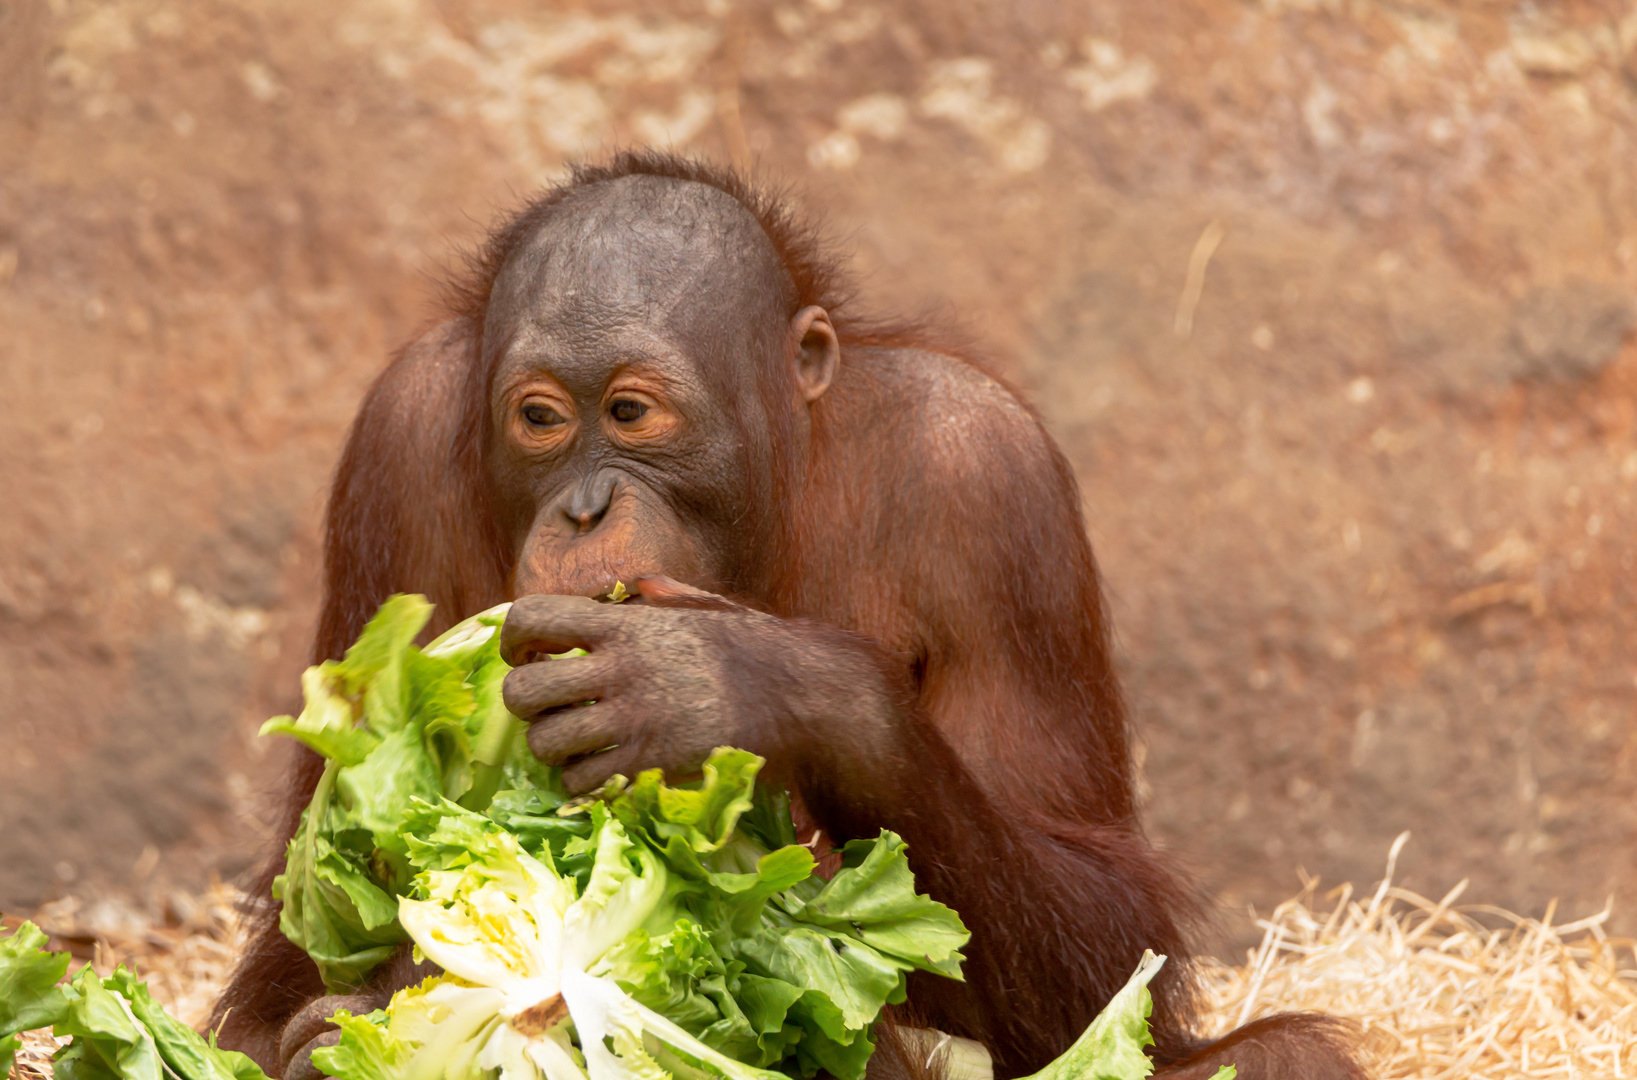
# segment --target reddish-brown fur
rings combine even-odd
[[[1257,1022],[1208,1047],[1191,1034],[1200,1011],[1188,968],[1187,930],[1200,911],[1197,895],[1145,841],[1136,820],[1125,710],[1112,665],[1105,608],[1070,466],[1016,393],[975,365],[930,348],[929,334],[856,320],[812,234],[779,206],[729,174],[659,155],[625,155],[606,168],[581,171],[577,184],[639,172],[707,183],[729,192],[759,217],[790,271],[800,302],[829,308],[844,347],[840,376],[813,408],[812,464],[804,476],[783,467],[774,509],[784,527],[746,601],[780,616],[826,624],[875,643],[912,723],[924,726],[925,759],[901,763],[908,789],[892,822],[861,820],[843,792],[809,798],[808,813],[833,836],[852,835],[889,824],[907,837],[921,886],[958,908],[973,932],[965,986],[918,976],[901,1018],[977,1039],[991,1047],[1001,1077],[1035,1071],[1072,1042],[1150,948],[1172,957],[1155,986],[1155,1055],[1173,1077],[1209,1076],[1219,1064],[1238,1064],[1242,1079],[1362,1077],[1347,1049],[1346,1027],[1324,1017],[1282,1016]],[[510,250],[550,213],[557,199],[548,196],[498,233],[450,300],[450,319],[399,354],[365,399],[338,471],[327,521],[326,590],[314,658],[337,657],[391,592],[423,592],[437,604],[437,629],[509,596],[509,560],[486,504],[483,451],[489,381],[477,345],[488,288]],[[224,1040],[273,1065],[280,1025],[321,987],[311,963],[278,933],[276,906],[258,910],[252,944],[219,1008]],[[319,771],[308,753],[295,766],[281,829],[290,836]],[[921,1075],[925,1066],[887,1036],[872,1075]],[[790,400],[788,387],[770,375],[768,401]],[[775,429],[774,453],[789,440]]]

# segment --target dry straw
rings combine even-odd
[[[1455,907],[1467,882],[1463,881],[1437,902],[1391,884],[1396,860],[1409,835],[1404,833],[1392,846],[1386,877],[1368,898],[1356,899],[1349,885],[1318,898],[1316,881],[1261,921],[1264,937],[1243,968],[1211,964],[1204,975],[1223,1028],[1282,1010],[1316,1010],[1350,1018],[1361,1024],[1372,1074],[1382,1078],[1473,1078],[1479,1080],[1558,1077],[1594,1079],[1637,1077],[1637,983],[1632,940],[1608,937],[1602,929],[1610,910],[1568,924],[1552,926],[1555,902],[1538,922],[1489,906]]]
[[[1350,1018],[1362,1026],[1371,1074],[1384,1080],[1568,1078],[1637,1078],[1637,975],[1632,940],[1609,938],[1602,929],[1610,912],[1553,927],[1551,908],[1539,922],[1486,906],[1455,907],[1465,881],[1436,902],[1392,885],[1393,871],[1407,833],[1391,848],[1386,877],[1369,896],[1356,899],[1350,885],[1320,896],[1316,880],[1260,923],[1264,937],[1243,968],[1208,962],[1202,973],[1222,1030],[1280,1010],[1318,1010]],[[218,886],[199,902],[172,901],[185,912],[171,927],[98,928],[70,903],[41,913],[41,923],[105,974],[117,962],[136,967],[160,1001],[188,1023],[202,1024],[231,967],[237,941],[233,892]],[[48,1032],[26,1035],[13,1080],[49,1080],[53,1041]]]

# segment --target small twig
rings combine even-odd
[[[1190,257],[1183,289],[1178,301],[1173,327],[1174,334],[1183,341],[1191,338],[1195,311],[1202,295],[1206,272],[1210,261],[1225,235],[1226,230],[1220,219],[1213,219],[1204,229],[1197,240]]]

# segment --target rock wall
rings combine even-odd
[[[278,752],[250,738],[260,718],[290,708],[316,606],[316,538],[325,485],[353,409],[375,371],[430,314],[435,277],[492,217],[583,154],[649,141],[757,165],[827,212],[877,305],[923,307],[965,325],[1031,395],[1076,465],[1120,631],[1151,830],[1234,909],[1286,896],[1300,868],[1332,880],[1373,880],[1393,835],[1409,828],[1408,881],[1434,890],[1470,876],[1469,896],[1535,913],[1554,895],[1575,911],[1634,894],[1637,817],[1637,618],[1632,587],[1637,476],[1637,6],[1196,0],[1176,4],[829,0],[549,4],[443,0],[16,0],[0,5],[0,613],[0,735],[13,757],[0,793],[0,905],[25,909],[64,893],[140,896],[241,871],[259,854]]]

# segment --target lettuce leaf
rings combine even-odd
[[[67,953],[45,951],[46,937],[34,924],[24,923],[15,933],[0,939],[0,1030],[7,1034],[0,1042],[0,1063],[8,1068],[19,1044],[16,1032],[50,1026],[58,1037],[71,1037],[72,1041],[55,1053],[54,1074],[62,1080],[268,1080],[264,1073],[245,1055],[221,1049],[163,1011],[135,975],[122,966],[104,980],[87,964],[66,983],[59,982],[71,961]]]
[[[1166,957],[1146,950],[1143,959],[1124,987],[1116,994],[1072,1046],[1044,1069],[1024,1080],[1143,1080],[1153,1073],[1153,1064],[1144,1049],[1154,1043],[1147,1023],[1152,1011],[1152,999],[1147,987],[1166,961]],[[1210,1080],[1234,1080],[1236,1069],[1224,1065]]]
[[[250,1058],[238,1052],[221,1049],[165,1012],[131,971],[120,966],[103,984],[105,988],[116,993],[128,1003],[130,1015],[148,1032],[161,1059],[171,1072],[188,1080],[260,1080],[264,1075]]]
[[[760,757],[725,747],[712,753],[696,782],[670,786],[657,769],[609,785],[594,802],[566,802],[559,790],[499,790],[483,815],[447,798],[411,800],[400,831],[416,876],[399,902],[399,920],[421,955],[442,967],[446,976],[397,996],[381,1017],[348,1019],[338,1046],[317,1052],[316,1062],[346,1080],[436,1080],[497,1063],[526,1080],[660,1080],[660,1076],[769,1078],[770,1070],[860,1078],[873,1047],[869,1032],[885,1003],[903,1000],[905,978],[911,969],[956,973],[966,935],[954,913],[914,891],[902,841],[892,834],[847,848],[844,867],[829,884],[813,878],[813,852],[793,843],[769,851],[758,836],[793,837],[785,802],[755,789]],[[741,818],[760,813],[765,820],[741,830]]]
[[[777,1074],[747,1066],[700,1041],[680,1024],[636,1000],[610,972],[623,970],[653,998],[656,980],[703,1001],[671,960],[695,959],[689,974],[712,974],[707,939],[677,919],[672,877],[657,853],[631,836],[601,803],[590,806],[595,851],[583,885],[554,869],[548,847],[538,860],[493,822],[446,800],[436,806],[422,802],[411,819],[410,849],[418,867],[414,896],[400,900],[400,920],[424,956],[448,974],[393,998],[382,1025],[348,1021],[337,1047],[314,1055],[320,1065],[353,1080],[390,1075],[418,1078],[461,1076],[497,1064],[521,1079],[544,1071],[557,1080],[589,1076],[596,1080],[658,1080],[665,1072],[652,1055],[660,1049],[711,1074],[743,1080],[775,1080]]]
[[[344,659],[308,671],[302,716],[270,722],[267,731],[296,737],[328,758],[326,770],[290,849],[287,873],[277,882],[285,933],[313,956],[332,991],[356,986],[406,939],[448,973],[443,982],[400,994],[381,1017],[349,1019],[340,1044],[314,1059],[352,1079],[450,1080],[463,1070],[506,1069],[510,1080],[739,1076],[770,1069],[858,1080],[874,1047],[869,1031],[886,1005],[903,1001],[910,970],[957,977],[967,930],[951,910],[916,892],[904,843],[892,833],[846,846],[843,869],[828,883],[814,877],[815,854],[796,842],[786,795],[755,783],[763,759],[740,749],[719,748],[694,782],[668,785],[659,769],[612,781],[592,799],[567,800],[556,771],[535,761],[499,693],[507,668],[497,649],[504,606],[462,623],[421,649],[413,644],[431,614],[421,597],[395,597],[382,607]],[[553,998],[569,1011],[543,1031],[509,1019]]]
[[[41,1028],[53,1025],[67,1008],[68,1000],[65,991],[57,985],[66,973],[70,959],[66,952],[55,953],[46,951],[48,936],[31,922],[25,922],[12,934],[0,940],[0,1036],[10,1036],[22,1031]]]
[[[323,776],[288,848],[286,872],[274,882],[274,896],[283,902],[280,929],[313,958],[329,991],[355,990],[409,938],[398,923],[397,899],[407,892],[413,872],[402,824],[416,803],[449,798],[482,809],[509,774],[528,780],[540,772],[520,761],[522,723],[505,711],[499,690],[507,667],[498,654],[498,631],[508,604],[466,620],[422,649],[413,644],[431,616],[432,606],[421,597],[400,595],[386,601],[342,660],[310,667],[303,677],[305,707],[299,717],[268,720],[261,731],[296,738],[328,759]]]
[[[895,833],[885,832],[876,840],[852,841],[843,846],[843,867],[816,897],[806,902],[801,911],[803,920],[832,929],[854,927],[859,938],[878,952],[959,980],[962,947],[970,936],[963,923],[949,908],[914,892],[914,881],[906,857],[907,846]]]
[[[344,1033],[338,1044],[313,1051],[315,1063],[335,1080],[374,1080],[401,1075],[407,1062],[410,1044],[390,1037],[386,1024],[384,1010],[361,1016],[342,1010],[329,1019]]]

